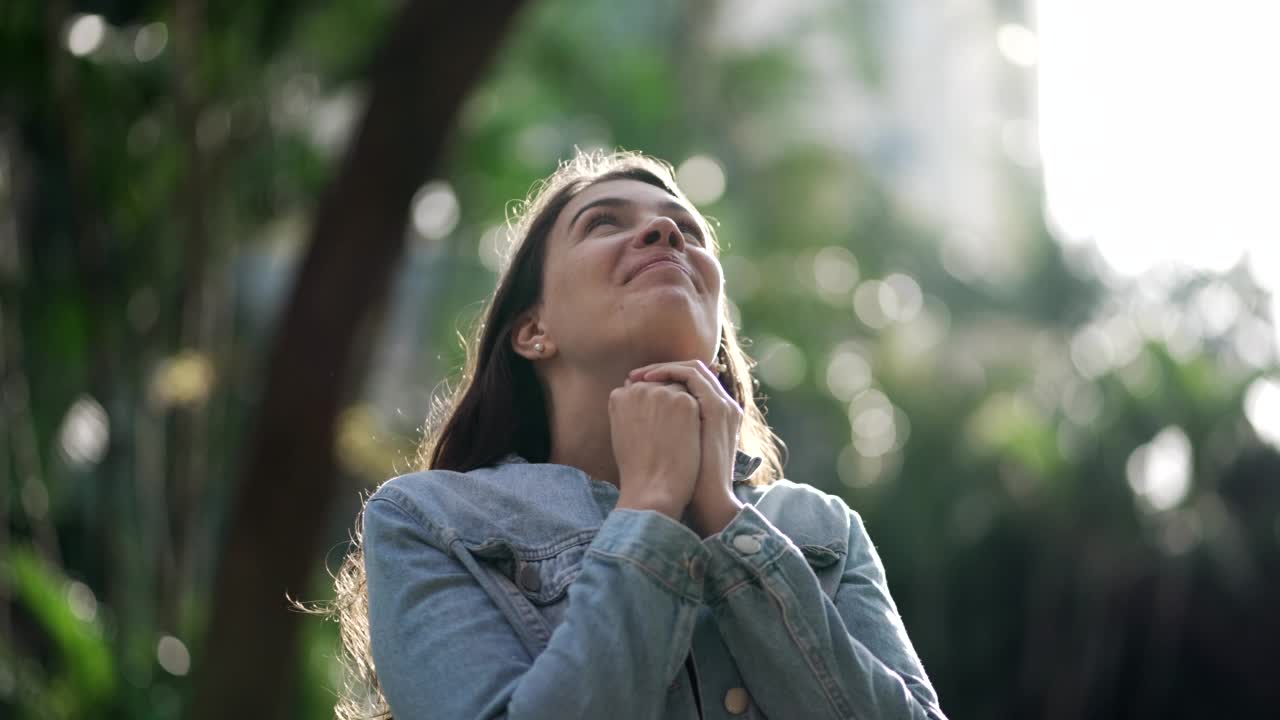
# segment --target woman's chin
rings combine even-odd
[[[714,342],[715,328],[715,315],[695,299],[675,293],[653,293],[642,302],[630,303],[626,308],[625,314],[620,320],[627,333],[647,346],[655,344],[664,346],[671,345],[670,351],[681,350],[688,358],[699,355],[699,348],[707,342]]]
[[[695,326],[713,310],[706,307],[702,297],[696,294],[691,287],[681,287],[677,285],[656,285],[632,292],[625,303],[625,310],[630,324],[640,324],[651,321],[670,326],[675,324]]]
[[[627,286],[629,296],[640,303],[684,304],[694,309],[702,304],[702,298],[692,284],[686,280],[682,281],[678,279],[654,278],[647,281],[642,276],[637,279],[644,282],[634,282]]]

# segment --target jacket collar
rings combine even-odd
[[[741,450],[736,450],[733,471],[733,480],[735,484],[747,481],[763,463],[763,458],[746,453]],[[511,463],[529,463],[525,458],[513,452],[506,455],[499,459],[496,464],[500,465]]]
[[[754,474],[764,461],[762,457],[749,454],[741,450],[736,450],[733,477],[734,484],[744,482]]]

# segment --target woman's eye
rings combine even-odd
[[[607,213],[602,213],[596,215],[589,220],[585,229],[588,233],[597,227],[607,224],[617,226],[617,219],[614,215]]]
[[[679,227],[687,234],[692,235],[700,244],[703,240],[701,230],[695,226],[687,224],[683,224]]]

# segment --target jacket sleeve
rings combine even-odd
[[[618,509],[608,515],[583,557],[580,573],[569,588],[567,611],[542,652],[532,659],[503,614],[461,562],[431,544],[423,523],[396,501],[374,496],[364,510],[364,537],[371,647],[380,687],[397,720],[431,717],[520,719],[586,717],[620,720],[658,718],[664,707],[668,688],[689,651],[696,612],[700,606],[706,554],[699,537],[688,528],[655,511]],[[701,555],[695,582],[689,560]]]
[[[934,690],[912,646],[887,587],[883,566],[857,513],[852,510],[848,555],[834,601],[822,590],[816,576],[798,547],[752,505],[748,505],[720,532],[703,541],[712,550],[707,572],[707,599],[724,640],[738,666],[751,697],[768,717],[806,719],[945,719]]]

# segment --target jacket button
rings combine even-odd
[[[703,583],[705,576],[705,562],[703,557],[699,555],[691,558],[688,567],[691,578],[697,583]]]
[[[749,705],[749,697],[747,691],[743,688],[739,687],[735,687],[728,690],[724,698],[724,707],[730,714],[737,715],[744,713],[747,709]]]
[[[750,535],[742,534],[734,537],[732,543],[737,550],[746,555],[750,555],[759,552],[762,548],[762,544],[759,539]]]
[[[518,574],[518,582],[527,591],[536,593],[540,590],[541,586],[540,576],[536,567],[532,565],[524,565],[520,570]]]

